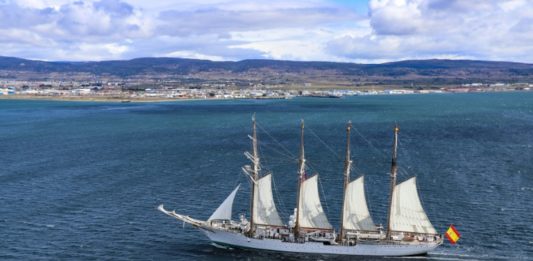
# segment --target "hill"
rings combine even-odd
[[[205,60],[174,58],[140,58],[129,60],[122,60],[79,62],[50,62],[0,56],[0,79],[35,80],[59,79],[64,80],[85,80],[105,78],[118,80],[133,79],[151,81],[175,81],[179,82],[202,81],[214,82],[239,81],[267,84],[292,84],[313,83],[322,84],[333,83],[343,85],[366,84],[454,84],[474,82],[492,83],[497,82],[533,82],[533,64],[506,62],[463,60],[410,60],[378,64],[366,64],[327,62],[309,62],[274,60],[260,60],[224,61],[220,62]]]

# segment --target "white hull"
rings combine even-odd
[[[328,245],[318,242],[307,242],[303,243],[285,242],[278,239],[260,239],[250,238],[238,233],[215,229],[211,229],[199,228],[212,242],[216,246],[249,249],[271,251],[291,253],[321,254],[326,255],[342,255],[365,256],[400,256],[423,255],[439,246],[440,242],[409,243],[405,242],[401,243],[391,242],[386,243],[382,242],[370,242],[360,243],[354,246],[334,245]]]

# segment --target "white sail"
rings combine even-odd
[[[231,220],[233,203],[236,194],[240,186],[239,184],[232,192],[222,203],[209,218],[208,221],[215,220]]]
[[[318,175],[309,178],[302,182],[301,187],[301,192],[299,200],[299,204],[300,208],[299,212],[299,218],[298,222],[300,227],[309,228],[314,228],[331,229],[332,227],[327,218],[323,210],[320,200],[318,188]]]
[[[253,219],[255,224],[271,225],[278,226],[283,226],[283,223],[280,218],[274,202],[272,190],[271,180],[272,178],[270,173],[258,180],[256,184],[254,184],[255,188],[254,201],[254,215]]]
[[[377,229],[370,215],[367,205],[364,188],[364,176],[362,176],[357,179],[349,183],[347,187],[344,201],[343,220],[343,228],[349,230],[377,231]]]
[[[395,231],[399,231],[421,233],[438,234],[429,220],[423,208],[417,192],[416,181],[416,177],[413,177],[395,186],[393,194],[391,210],[391,230]]]

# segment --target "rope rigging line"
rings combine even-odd
[[[258,127],[273,140],[284,150],[293,158],[296,158],[296,156],[292,153],[276,139],[265,129],[259,124],[256,123],[257,128]]]
[[[273,170],[268,167],[265,167],[265,165],[270,166],[273,166],[267,162],[271,162],[268,158],[262,157],[263,161],[265,164],[260,163],[260,168],[266,170],[266,171],[271,173],[272,186],[273,190],[273,194],[275,195],[275,199],[279,204],[280,208],[276,208],[282,215],[287,217],[286,206],[279,194],[280,194],[278,190],[277,191],[277,186],[274,177]],[[269,148],[281,155],[287,157],[287,155],[281,152],[280,151],[264,145],[262,142],[257,141],[258,147],[258,153],[264,156],[265,155],[263,152],[263,148]],[[290,159],[292,160],[285,160],[285,162],[289,162],[293,163],[294,159]],[[267,134],[267,135],[273,139],[272,135]],[[260,127],[265,133],[267,131]],[[288,157],[290,158],[290,154]],[[281,165],[283,164],[279,164],[277,165]],[[258,126],[257,123],[256,126]],[[280,146],[282,146],[281,143]]]
[[[235,187],[240,184],[241,184],[241,181],[244,175],[240,174],[242,175],[238,175],[238,179],[237,177],[236,182],[234,185],[234,187]]]
[[[306,160],[305,167],[311,171],[311,174],[317,174],[321,173],[314,165],[307,161]]]
[[[320,186],[321,193],[323,198],[324,204],[325,202],[326,213],[329,213],[329,208],[327,203],[327,199],[323,189],[322,183],[319,178],[318,182]],[[319,177],[320,179],[320,176]]]
[[[244,177],[244,175],[240,174],[242,175],[238,175],[238,177],[236,181],[236,185],[235,183],[233,187],[234,187],[234,188],[243,183],[241,183],[241,182]],[[250,179],[248,177],[245,181],[245,182],[249,182],[251,183]],[[242,191],[242,187],[240,190]],[[246,209],[244,212],[246,213]]]
[[[277,208],[277,209],[283,216],[288,217],[287,212],[284,211],[287,209],[285,204],[281,197],[279,195],[279,191],[277,190],[277,186],[274,177],[274,175],[272,175],[272,185],[274,190],[274,194],[275,194],[280,207],[281,208]]]
[[[406,169],[402,167],[403,168],[398,168],[398,176],[399,176],[403,177],[401,178],[408,177],[410,176]]]
[[[259,142],[261,141],[257,140],[258,150],[260,155],[264,155],[261,157],[266,164],[261,164],[261,167],[265,167],[265,170],[268,170],[272,171],[271,167],[276,166],[281,166],[286,164],[287,163],[291,163],[291,164],[295,162],[295,159],[288,155],[270,146],[265,145],[264,142]],[[284,157],[282,158],[275,158],[270,156],[270,160],[269,157],[265,157],[266,153],[262,153],[266,150],[270,150]],[[272,163],[276,163],[277,164],[272,164]]]
[[[308,128],[311,133],[312,134],[334,155],[339,161],[340,162],[344,162],[344,159],[343,159],[322,139],[310,128]],[[363,175],[364,175],[364,172],[360,169],[355,166],[355,164],[353,164],[350,169],[351,170],[353,170],[356,174]],[[316,169],[316,167],[310,165],[309,163],[311,169],[315,170],[317,172],[319,172],[314,169]],[[337,179],[326,179],[329,180],[339,180]]]
[[[342,158],[322,139],[310,128],[308,126],[308,129],[311,133],[312,134],[335,156],[338,160],[342,160]]]
[[[402,151],[406,159],[411,162],[411,155],[409,151],[409,148],[408,143],[404,143],[399,140],[398,141],[398,142],[402,149]],[[408,171],[405,167],[401,166],[400,168],[399,166],[399,171],[403,171],[402,175],[403,173],[406,177],[410,177],[409,172],[413,174],[415,176],[419,176],[417,171],[414,169],[410,169],[408,173]],[[404,140],[409,140],[407,136]]]
[[[365,137],[358,129],[353,126],[352,127],[352,128],[366,143],[382,157],[385,161],[388,157],[385,153],[377,148],[367,139]]]
[[[266,150],[270,150],[282,156],[283,156],[283,160],[282,158],[277,158],[279,161],[286,162],[294,163],[295,161],[295,159],[284,153],[278,150],[271,147],[265,145],[261,142],[257,141],[259,149],[260,148],[264,148]],[[264,155],[263,153],[262,155]]]
[[[363,172],[365,171],[363,171],[356,166],[354,165],[356,164],[352,164],[350,170],[356,172],[354,173],[361,175],[359,176],[367,175]]]
[[[256,123],[256,127],[257,126],[273,140],[284,150],[290,155],[293,160],[297,157],[292,153],[276,139],[265,129],[260,125]],[[326,212],[327,210],[329,213],[329,208],[327,204],[327,202],[323,188],[321,182],[319,182],[320,184],[322,195],[323,196],[326,208]],[[318,172],[315,167],[311,166],[311,164],[307,163],[306,166],[310,168],[313,171],[317,173],[319,173]],[[321,139],[318,136],[319,140]],[[276,196],[279,198],[279,195]],[[326,146],[328,145],[326,144],[325,144]]]
[[[296,156],[275,138],[264,128],[260,125],[256,123],[256,126],[276,143],[283,151],[278,150],[271,147],[265,146],[262,142],[258,144],[261,150],[262,150],[267,148],[280,155],[291,159],[283,162],[289,162],[294,163]],[[332,149],[314,130],[308,127],[309,132],[332,154],[338,161],[343,161],[339,154]],[[320,176],[319,179],[320,192],[324,203],[325,211],[329,214],[329,207],[327,197],[322,184],[321,180],[333,180],[337,181],[341,179],[341,177],[333,179],[323,178],[325,177]],[[287,215],[285,211],[286,207],[285,202],[280,198],[278,189],[273,178],[272,180],[273,188],[276,199],[279,203],[280,209],[278,209],[283,215]],[[387,157],[383,152],[378,149],[356,129],[354,128],[358,135],[362,137],[364,141],[368,143],[371,148],[378,152],[379,155],[385,158]],[[306,162],[306,167],[312,172],[317,173],[315,174],[321,173],[315,165],[309,162]],[[360,175],[364,175],[363,171],[353,165],[352,165],[351,169]],[[269,165],[268,162],[272,162],[264,159],[265,164]]]
[[[313,136],[314,136],[331,152],[340,162],[344,162],[344,159],[340,157],[338,153],[337,153],[322,139],[310,128],[308,128]],[[356,174],[363,175],[364,175],[364,172],[355,166],[355,164],[352,164],[351,166],[351,170],[353,170]]]

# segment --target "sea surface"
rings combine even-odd
[[[342,99],[298,98],[290,100],[243,100],[148,103],[121,103],[0,100],[0,260],[200,260],[334,260],[323,256],[296,256],[233,250],[220,250],[212,247],[201,233],[157,211],[158,205],[205,220],[238,183],[242,185],[234,205],[234,216],[247,211],[249,200],[249,185],[240,167],[248,163],[243,151],[250,150],[251,117],[255,112],[259,126],[260,152],[264,170],[274,172],[276,205],[286,221],[296,202],[297,161],[300,119],[306,119],[306,154],[311,172],[319,174],[322,201],[331,223],[338,227],[341,204],[343,156],[345,141],[345,125],[349,119],[353,122],[352,149],[355,166],[352,178],[365,174],[367,195],[372,216],[376,223],[386,223],[392,131],[395,123],[400,125],[399,182],[416,175],[421,199],[430,219],[438,231],[443,233],[453,223],[462,236],[456,246],[447,242],[430,254],[416,259],[441,260],[533,260],[533,92],[415,95],[348,97]],[[368,260],[368,258],[353,258],[349,260]]]

